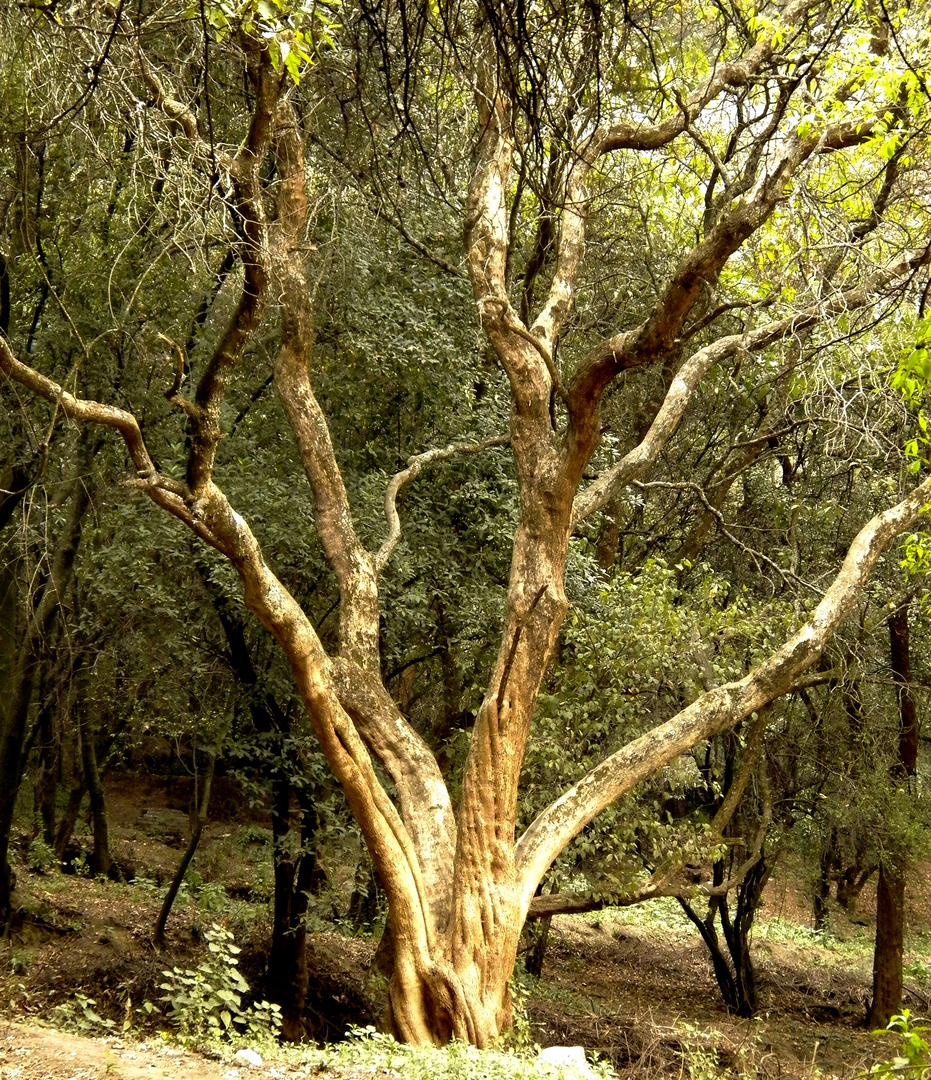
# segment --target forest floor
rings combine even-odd
[[[167,952],[156,953],[150,938],[165,880],[177,863],[186,817],[153,783],[121,778],[110,786],[113,853],[132,881],[119,883],[17,865],[19,918],[0,972],[0,1080],[95,1080],[102,1077],[216,1080],[277,1080],[321,1074],[320,1057],[264,1054],[263,1065],[251,1068],[228,1054],[210,1058],[183,1049],[160,1032],[170,1026],[143,1008],[145,1001],[160,1006],[165,967],[195,968],[204,955],[203,932],[213,921],[228,926],[243,949],[240,968],[252,987],[259,987],[269,936],[270,838],[262,823],[231,807],[209,826],[190,882],[171,917]],[[672,901],[555,920],[541,979],[525,981],[532,1040],[542,1045],[581,1045],[609,1060],[623,1080],[752,1076],[808,1079],[863,1076],[874,1063],[894,1056],[895,1040],[870,1034],[861,1027],[870,988],[872,895],[862,896],[863,926],[835,913],[830,934],[810,930],[810,905],[791,875],[772,880],[754,937],[761,1007],[753,1021],[729,1017],[717,990],[706,950]],[[315,977],[311,1008],[330,1033],[374,1023],[381,1007],[381,989],[367,974],[375,947],[371,937],[351,936],[345,922],[335,924],[332,897],[317,910],[311,944]],[[910,896],[906,1004],[915,1015],[931,1012],[931,889],[924,876]],[[350,1066],[343,1076],[374,1075],[371,1062],[360,1071]]]

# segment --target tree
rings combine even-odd
[[[893,841],[880,859],[877,892],[876,925],[873,978],[873,996],[867,1016],[867,1025],[885,1027],[902,1006],[905,915],[906,852]],[[890,664],[895,684],[899,716],[898,758],[891,773],[891,782],[894,787],[904,786],[908,792],[917,773],[919,734],[918,710],[912,681],[909,642],[909,604],[899,605],[889,616]]]
[[[109,395],[102,361],[54,379],[21,328],[0,339],[0,371],[70,422],[101,425],[121,436],[136,474],[129,484],[227,559],[240,577],[246,604],[283,650],[318,740],[357,820],[387,895],[394,946],[388,1025],[407,1041],[489,1043],[510,1023],[508,980],[538,883],[559,853],[602,809],[696,743],[726,732],[782,694],[815,662],[861,592],[884,549],[913,523],[931,493],[928,480],[863,525],[824,595],[795,633],[744,676],[704,690],[672,717],[609,753],[516,834],[520,774],[539,690],[567,609],[564,569],[573,534],[661,460],[698,389],[733,364],[770,379],[800,333],[850,337],[921,288],[930,254],[920,192],[926,173],[917,138],[926,110],[915,14],[791,1],[746,18],[735,8],[512,5],[485,0],[467,11],[444,5],[362,7],[338,30],[326,6],[204,5],[199,19],[176,24],[152,11],[94,10],[95,30],[49,21],[16,32],[45,35],[59,50],[70,35],[97,59],[54,90],[76,95],[64,109],[34,73],[16,68],[45,139],[70,162],[104,142],[108,124],[123,125],[130,174],[151,208],[177,194],[181,218],[158,257],[171,284],[189,267],[228,288],[226,325],[204,323],[198,350],[166,343],[177,372],[165,391],[183,473],[158,460],[143,412],[153,398],[140,383]],[[353,506],[365,489],[341,464],[316,384],[314,280],[328,269],[308,248],[310,170],[326,161],[364,205],[377,194],[378,215],[443,275],[458,274],[441,247],[416,234],[431,183],[462,216],[464,261],[484,337],[507,378],[508,432],[477,432],[414,455],[385,487],[386,534],[380,545],[363,538]],[[456,807],[435,756],[386,690],[381,663],[381,588],[403,534],[397,503],[400,492],[432,464],[508,445],[519,499],[506,597],[494,633],[497,652],[474,723]],[[338,635],[331,647],[271,566],[254,529],[219,484],[231,463],[225,408],[239,376],[258,382],[260,333],[275,318],[274,389],[312,493],[317,535],[339,590]],[[666,259],[647,260],[652,278],[609,298],[598,282],[597,251],[627,235],[631,266],[642,265],[653,216],[665,222]],[[627,453],[602,436],[601,409],[611,387],[637,394],[636,371],[661,373]],[[188,322],[178,288],[144,292],[161,333]],[[128,295],[117,337],[130,355],[153,357],[134,306],[140,286]],[[457,156],[443,132],[453,122],[468,135],[468,155]],[[201,248],[184,232],[195,220],[208,222]],[[144,217],[131,243],[148,244],[154,232]],[[216,274],[232,252],[242,277]],[[132,124],[141,111],[151,128],[137,141]],[[421,167],[417,190],[405,190],[413,161]],[[248,475],[255,498],[266,478]]]
[[[13,552],[16,541],[7,539],[5,563],[0,579],[5,626],[3,667],[6,671],[6,695],[0,715],[0,775],[3,785],[0,795],[0,925],[7,934],[10,926],[12,877],[8,859],[9,844],[16,798],[23,775],[28,749],[36,735],[37,725],[30,725],[32,703],[44,669],[48,665],[49,642],[60,619],[71,584],[86,519],[91,502],[91,489],[88,474],[91,446],[84,429],[79,434],[65,486],[66,516],[50,550],[42,553],[38,588],[22,588],[25,598],[17,605],[19,580],[23,573]],[[25,492],[24,488],[7,493],[7,504],[18,501]],[[106,864],[109,857],[101,844],[95,844],[95,851],[102,855]],[[19,623],[22,633],[15,634]]]

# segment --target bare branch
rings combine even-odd
[[[185,399],[180,393],[180,388],[185,377],[188,365],[184,353],[179,344],[169,337],[159,332],[158,337],[169,345],[175,354],[176,364],[174,378],[171,386],[164,391],[165,398],[171,403],[177,406],[187,415],[191,417],[198,417],[198,408]]]
[[[731,531],[720,509],[712,504],[704,490],[699,484],[687,481],[677,482],[653,481],[649,482],[633,481],[633,486],[641,490],[654,489],[674,489],[691,491],[695,493],[704,507],[714,518],[722,534],[733,544],[746,554],[758,567],[761,562],[770,567],[785,581],[792,578],[807,588],[817,593],[821,592],[814,584],[804,581],[796,575],[786,570],[771,558],[763,553],[746,545]]]
[[[237,157],[232,171],[242,235],[239,251],[244,271],[243,285],[237,306],[198,383],[194,399],[197,412],[190,411],[191,443],[187,467],[187,481],[194,495],[204,492],[211,481],[217,446],[222,437],[221,408],[229,384],[246,348],[260,325],[268,299],[268,266],[266,226],[259,179],[259,170],[269,148],[272,116],[281,91],[281,78],[274,70],[263,44],[246,38],[245,47],[253,53],[251,68],[255,101],[246,140]]]
[[[409,458],[407,468],[395,475],[389,483],[386,491],[384,504],[386,518],[389,525],[389,534],[381,546],[375,558],[376,573],[381,573],[399,543],[402,530],[396,504],[401,488],[416,478],[428,466],[460,454],[471,454],[480,452],[491,447],[507,445],[510,441],[510,435],[496,435],[476,443],[456,442],[444,448],[437,448]]]
[[[601,155],[622,149],[639,150],[656,150],[666,145],[685,131],[687,124],[691,124],[714,98],[727,88],[746,86],[775,53],[774,40],[770,38],[759,41],[742,59],[718,65],[707,77],[685,100],[681,100],[675,113],[666,120],[656,125],[616,124],[601,135],[598,148]],[[818,6],[810,0],[796,0],[786,4],[780,16],[784,26],[793,26],[809,10]]]
[[[309,367],[314,345],[314,290],[308,281],[302,245],[309,214],[304,166],[304,138],[292,103],[283,100],[278,107],[274,133],[276,161],[282,178],[277,190],[277,220],[271,231],[271,256],[282,305],[281,343],[274,367],[275,384],[313,493],[317,529],[327,559],[336,574],[340,589],[340,653],[369,671],[378,671],[378,601],[374,559],[359,540],[354,527],[348,496],[336,458],[327,419],[317,399],[310,378]]]
[[[189,106],[169,95],[141,48],[137,48],[137,56],[142,78],[155,100],[156,106],[170,119],[176,122],[190,143],[205,160],[218,162],[225,171],[233,177],[237,172],[238,166],[236,159],[224,152],[218,150],[201,137],[195,115]]]
[[[577,524],[618,496],[623,488],[642,475],[654,462],[681,422],[696,388],[715,363],[741,352],[758,352],[803,330],[826,320],[834,315],[864,307],[876,301],[884,290],[904,279],[930,260],[930,246],[905,256],[871,275],[860,286],[837,293],[794,314],[749,332],[727,336],[698,351],[685,361],[673,381],[664,401],[644,439],[607,472],[576,497],[573,520]]]

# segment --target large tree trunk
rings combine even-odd
[[[390,698],[381,679],[379,577],[400,539],[397,493],[429,461],[503,442],[500,438],[422,453],[390,482],[386,496],[387,540],[374,552],[360,541],[328,428],[310,379],[314,329],[313,292],[305,264],[308,214],[303,139],[296,110],[262,40],[239,30],[253,104],[249,130],[235,157],[200,142],[198,119],[177,98],[169,98],[139,48],[137,56],[155,103],[181,126],[202,159],[220,163],[231,186],[244,277],[235,309],[188,401],[181,394],[183,363],[167,397],[186,415],[190,449],[184,481],[158,473],[135,416],[114,406],[83,400],[18,360],[0,337],[0,368],[68,416],[113,426],[126,441],[141,490],[229,559],[241,578],[246,603],[283,649],[314,731],[363,834],[389,901],[395,963],[389,987],[389,1023],[396,1035],[412,1043],[444,1042],[454,1036],[483,1047],[510,1023],[509,984],[521,929],[539,882],[560,851],[601,809],[696,743],[722,733],[788,690],[821,651],[858,597],[883,548],[914,521],[931,493],[930,481],[864,527],[822,601],[799,631],[745,678],[708,690],[671,719],[611,754],[541,812],[520,838],[516,837],[518,784],[533,707],[567,607],[563,576],[573,526],[605,505],[649,468],[676,429],[698,384],[716,362],[749,356],[835,314],[864,307],[926,260],[927,252],[910,253],[850,290],[761,326],[720,338],[683,361],[644,440],[583,492],[578,491],[601,434],[599,407],[605,389],[620,373],[680,355],[684,329],[699,299],[713,293],[728,260],[781,203],[797,171],[815,154],[862,142],[871,135],[842,126],[810,137],[787,133],[777,154],[760,154],[741,197],[725,200],[694,247],[683,254],[639,325],[596,342],[565,385],[555,355],[573,300],[584,243],[588,174],[602,155],[623,150],[652,151],[678,137],[725,88],[749,85],[776,47],[765,35],[737,61],[719,64],[663,122],[597,128],[563,163],[548,296],[532,325],[523,324],[510,304],[508,269],[518,206],[513,205],[516,101],[493,29],[482,15],[470,46],[477,137],[465,216],[465,254],[480,322],[506,374],[511,391],[509,438],[521,500],[498,655],[473,731],[457,816],[434,755]],[[312,491],[318,537],[340,590],[338,645],[331,656],[305,611],[268,566],[254,534],[214,481],[213,468],[223,429],[224,395],[271,302],[281,304],[281,337],[274,382]],[[802,17],[808,4],[794,0],[783,11],[787,23]]]

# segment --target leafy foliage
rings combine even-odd
[[[873,1033],[879,1035],[891,1032],[900,1038],[900,1054],[893,1058],[875,1065],[870,1069],[869,1076],[888,1077],[904,1074],[922,1080],[931,1073],[931,1042],[925,1037],[931,1032],[931,1028],[917,1017],[913,1019],[909,1010],[904,1009],[901,1014],[893,1016],[885,1029],[878,1029]]]
[[[370,1027],[352,1029],[347,1040],[333,1047],[303,1054],[303,1060],[310,1065],[322,1069],[345,1070],[362,1068],[368,1071],[397,1072],[416,1080],[528,1080],[559,1076],[562,1071],[535,1061],[533,1052],[492,1049],[479,1050],[455,1040],[446,1047],[414,1047],[398,1043],[393,1038]],[[607,1080],[614,1074],[606,1062],[598,1062],[590,1066],[594,1075]]]
[[[242,1036],[252,1041],[265,1041],[275,1038],[281,1023],[279,1006],[262,1000],[244,1008],[242,1001],[249,988],[239,971],[237,957],[240,950],[234,943],[232,933],[216,923],[205,934],[208,956],[194,969],[173,968],[163,972],[166,981],[159,986],[166,992],[160,1000],[170,1007],[169,1018],[177,1028],[182,1041],[200,1043]]]

